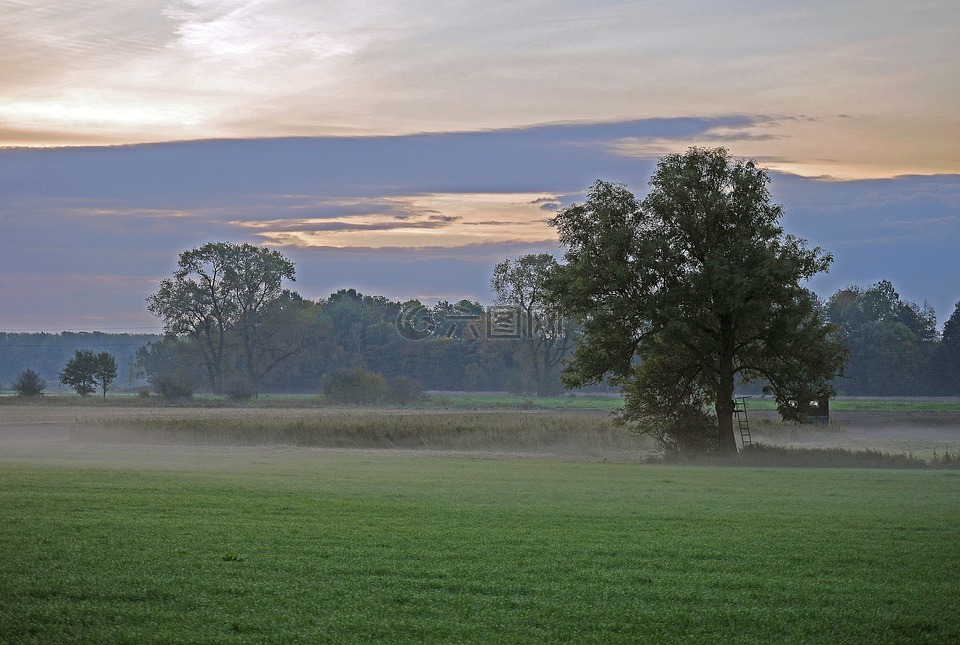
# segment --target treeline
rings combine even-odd
[[[560,364],[545,370],[543,334],[564,333],[572,340],[576,330],[538,325],[531,307],[484,307],[478,302],[441,303],[429,308],[416,301],[392,301],[384,297],[365,295],[353,290],[340,290],[326,299],[312,302],[286,290],[259,326],[257,372],[261,392],[316,392],[325,375],[343,368],[361,368],[389,377],[407,377],[418,381],[425,390],[489,390],[544,394],[561,393]],[[850,353],[843,375],[833,381],[839,396],[960,396],[960,302],[941,330],[932,308],[903,300],[890,282],[885,280],[868,287],[853,286],[838,291],[822,303],[827,321],[833,323]],[[140,362],[146,374],[156,376],[171,369],[188,367],[191,381],[207,389],[201,363],[195,356],[197,340],[168,337],[141,350]],[[241,352],[231,367],[235,386],[247,372]],[[506,333],[496,325],[507,322]]]
[[[834,387],[840,395],[903,396],[960,396],[960,301],[939,333],[935,312],[929,307],[903,301],[891,283],[885,279],[868,288],[855,287],[839,290],[824,305],[827,319],[834,324],[850,352],[843,376],[835,380]]]
[[[116,359],[118,372],[114,387],[121,390],[132,389],[143,385],[143,376],[137,365],[136,360],[138,350],[145,345],[159,340],[161,336],[154,334],[118,334],[95,332],[66,332],[59,333],[14,333],[0,332],[0,388],[7,391],[22,372],[29,370],[36,372],[48,382],[47,392],[59,389],[58,376],[78,349],[111,353]],[[67,386],[63,386],[67,392],[71,389]]]
[[[535,355],[524,331],[520,313],[506,310],[507,317],[514,317],[517,333],[508,336],[491,327],[490,312],[477,302],[440,303],[430,308],[415,300],[399,302],[345,288],[322,300],[312,301],[285,290],[260,319],[253,335],[251,355],[239,350],[243,342],[237,335],[227,335],[222,393],[239,397],[268,392],[317,393],[325,376],[342,369],[359,368],[391,378],[400,377],[414,379],[426,390],[489,390],[531,393],[540,387]],[[185,382],[205,391],[211,391],[216,380],[207,372],[203,337],[167,336],[143,346],[138,355],[143,374],[160,387],[176,387]],[[548,378],[551,392],[561,392],[558,369]]]
[[[395,301],[350,290],[340,290],[325,299],[314,301],[285,290],[255,328],[252,358],[244,352],[224,352],[229,357],[223,394],[290,393],[317,393],[325,376],[343,368],[360,368],[388,377],[406,377],[417,381],[424,389],[561,393],[558,369],[543,377],[538,349],[529,342],[529,319],[520,310],[484,308],[479,302],[440,303],[430,308],[416,301]],[[890,282],[882,281],[869,287],[852,287],[838,291],[823,303],[828,320],[836,325],[851,354],[843,375],[833,383],[840,396],[960,396],[960,306],[948,318],[941,333],[933,309],[902,300]],[[181,336],[62,332],[58,333],[0,333],[0,382],[6,391],[23,370],[35,370],[56,388],[57,376],[78,349],[110,352],[116,357],[118,372],[114,390],[128,390],[172,380],[201,393],[213,390],[201,357],[201,339]],[[255,382],[250,382],[246,362],[252,360]],[[505,323],[517,326],[505,331],[496,327]],[[225,343],[239,346],[239,340],[227,337]]]

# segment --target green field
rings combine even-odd
[[[556,410],[581,409],[614,411],[623,406],[619,396],[591,394],[551,397],[522,396],[496,393],[463,393],[432,393],[424,396],[419,402],[403,409],[487,410],[492,409],[521,410]],[[887,412],[910,413],[960,413],[960,399],[947,397],[874,397],[841,397],[831,400],[830,407],[835,412],[882,413]],[[176,403],[176,407],[222,408],[331,408],[317,394],[263,394],[257,399],[234,401],[225,396],[199,395],[190,401]],[[43,398],[42,405],[61,405],[85,407],[105,406],[112,407],[121,406],[137,408],[150,407],[163,407],[171,405],[159,396],[144,398],[134,393],[111,393],[106,399],[96,396],[80,397],[71,392],[53,392]],[[752,396],[747,399],[748,410],[776,411],[776,402],[770,397]],[[0,392],[0,405],[23,405],[26,403],[9,392]]]
[[[193,642],[382,641],[653,641],[960,642],[960,476],[956,472],[682,467],[549,460],[477,459],[307,449],[113,448],[79,456],[14,459],[0,451],[0,638],[9,642]]]

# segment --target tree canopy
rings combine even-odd
[[[528,254],[514,260],[506,259],[495,266],[490,284],[496,296],[497,305],[513,308],[518,317],[519,329],[527,359],[536,378],[536,393],[541,396],[556,394],[560,385],[555,376],[563,359],[568,355],[574,344],[574,331],[569,321],[565,319],[560,308],[549,298],[546,287],[548,276],[558,266],[555,258],[548,254]]]
[[[98,388],[102,389],[104,397],[117,376],[117,364],[113,355],[108,352],[95,353],[90,350],[77,350],[73,358],[68,360],[59,376],[61,384],[70,385],[80,396],[86,396],[95,392]]]
[[[949,361],[938,355],[943,352],[937,345],[938,336],[935,313],[928,305],[920,306],[912,302],[904,302],[890,281],[882,280],[867,288],[852,286],[837,291],[826,303],[825,312],[828,321],[835,325],[841,338],[851,352],[844,376],[838,387],[843,392],[867,392],[883,395],[905,395],[933,393],[940,387],[935,381],[943,379],[950,370]]]
[[[944,326],[942,340],[948,355],[956,365],[960,366],[960,302],[956,302],[954,311],[948,319]]]
[[[186,335],[199,341],[203,365],[214,392],[220,392],[224,386],[224,376],[228,369],[228,359],[239,354],[251,387],[255,387],[259,374],[260,349],[259,328],[265,314],[283,293],[282,280],[295,280],[294,265],[278,251],[252,245],[210,242],[196,249],[187,250],[180,254],[178,267],[171,278],[162,280],[157,291],[148,298],[148,310],[162,320],[165,333],[172,336]]]
[[[569,386],[580,386],[608,379],[621,387],[627,400],[622,418],[657,436],[665,446],[674,448],[718,446],[724,450],[736,450],[733,421],[735,387],[738,383],[763,380],[786,416],[801,418],[803,408],[795,403],[830,390],[830,382],[844,363],[846,351],[825,320],[815,296],[801,284],[829,267],[832,256],[784,232],[779,222],[783,209],[770,201],[768,174],[752,162],[734,160],[725,149],[694,149],[660,158],[647,195],[641,202],[625,186],[599,181],[590,190],[586,202],[563,209],[551,221],[565,250],[565,263],[554,271],[549,283],[553,298],[582,325],[583,337],[564,378]]]
[[[17,396],[24,397],[35,397],[42,396],[47,384],[45,380],[41,378],[39,374],[31,369],[27,369],[18,375],[17,379],[12,384],[11,389],[17,393]]]

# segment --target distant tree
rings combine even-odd
[[[736,449],[733,421],[735,387],[738,382],[767,381],[767,390],[795,417],[802,413],[789,403],[830,389],[830,382],[844,363],[846,351],[824,320],[816,299],[801,283],[828,268],[832,258],[818,248],[808,249],[804,241],[785,234],[781,227],[782,207],[770,202],[767,173],[751,162],[734,161],[725,149],[690,148],[689,152],[661,157],[651,181],[649,195],[640,203],[624,186],[597,181],[584,204],[565,208],[551,222],[565,248],[565,264],[552,271],[549,283],[553,298],[583,326],[583,336],[564,377],[568,385],[583,386],[608,378],[622,389],[626,402],[621,418],[658,437],[666,447]],[[713,415],[701,414],[709,405]]]
[[[114,356],[106,351],[97,354],[89,350],[77,350],[73,358],[69,359],[60,375],[60,383],[71,386],[80,396],[86,396],[95,392],[101,387],[104,398],[107,391],[116,378],[117,374],[117,365]]]
[[[262,311],[259,317],[259,322],[254,329],[254,352],[245,359],[253,375],[254,396],[259,394],[261,380],[274,374],[279,367],[283,366],[285,371],[292,371],[291,366],[295,357],[318,345],[320,341],[322,323],[320,317],[320,308],[295,292],[284,290],[280,295],[272,300]]]
[[[544,396],[557,393],[559,384],[558,376],[560,364],[574,346],[572,322],[564,318],[561,308],[550,299],[546,287],[547,276],[558,266],[556,260],[549,254],[528,254],[514,260],[506,259],[495,266],[491,283],[498,305],[515,308],[523,342],[521,346],[527,350],[535,378],[537,395]]]
[[[19,374],[19,375],[12,385],[12,390],[16,392],[18,396],[25,397],[31,397],[42,396],[47,384],[45,380],[41,378],[38,373],[29,369]]]
[[[321,304],[324,318],[332,325],[333,342],[338,346],[335,352],[334,363],[355,363],[370,349],[369,344],[373,339],[370,332],[382,323],[386,323],[387,327],[381,327],[381,331],[391,330],[390,337],[396,336],[396,321],[401,307],[400,303],[389,301],[386,297],[365,295],[353,289],[340,289]]]
[[[485,311],[484,306],[480,302],[462,299],[454,304],[444,300],[439,301],[430,312],[433,323],[433,338],[446,338],[464,341],[478,340],[481,336]],[[408,304],[414,305],[417,301],[412,301]]]
[[[107,391],[117,378],[118,368],[115,358],[110,352],[101,352],[96,355],[95,371],[94,375],[95,379],[102,391],[104,399],[106,396]]]
[[[76,350],[74,357],[68,360],[63,370],[59,375],[61,383],[70,386],[81,396],[87,396],[97,391],[98,383],[96,375],[99,368],[97,356],[92,350]]]
[[[842,339],[852,353],[844,377],[837,386],[844,394],[891,395],[932,394],[942,390],[942,384],[936,383],[941,366],[935,365],[942,353],[937,345],[938,338],[936,316],[930,305],[919,306],[915,303],[903,301],[891,282],[882,280],[867,288],[850,286],[836,292],[825,304],[825,317],[836,326]]]
[[[223,387],[230,364],[239,365],[253,384],[258,378],[259,328],[268,309],[283,293],[282,280],[295,280],[294,265],[278,251],[247,244],[211,243],[180,253],[178,267],[172,278],[163,280],[155,293],[148,297],[148,310],[162,320],[166,335],[187,336],[194,339],[213,391],[219,393]]]
[[[953,312],[944,325],[942,336],[942,342],[945,352],[949,359],[952,368],[951,372],[955,375],[955,378],[960,377],[960,302],[957,302]],[[954,388],[960,388],[960,381],[953,384]]]
[[[921,341],[932,341],[937,339],[935,311],[926,302],[922,308],[915,303],[903,301],[891,282],[887,280],[882,280],[865,290],[852,286],[847,290],[854,295],[852,304],[861,311],[860,319],[864,322],[876,321],[894,325],[902,325],[907,331],[900,331],[900,335],[910,335],[911,339]]]
[[[188,337],[165,336],[161,340],[147,344],[139,348],[136,355],[136,367],[146,378],[156,392],[166,399],[189,399],[193,397],[196,383],[203,380],[203,369],[198,360],[194,345],[198,341]]]

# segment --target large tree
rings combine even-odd
[[[528,254],[513,260],[507,259],[496,265],[490,282],[498,305],[514,308],[519,317],[521,336],[521,346],[527,354],[527,362],[534,377],[538,397],[556,394],[559,384],[556,375],[562,361],[569,353],[573,346],[573,329],[569,321],[563,317],[562,310],[549,298],[546,288],[547,276],[558,266],[555,258],[548,254]]]
[[[736,450],[733,422],[735,386],[740,382],[764,380],[786,415],[801,418],[803,407],[795,403],[830,390],[830,381],[842,367],[847,352],[824,319],[815,297],[802,283],[830,266],[831,256],[784,232],[779,222],[783,208],[770,202],[767,173],[750,161],[734,160],[725,149],[694,149],[660,158],[646,198],[639,202],[624,186],[597,181],[584,203],[565,208],[551,221],[565,250],[565,263],[554,272],[550,284],[553,297],[582,325],[584,335],[564,378],[569,385],[580,386],[608,379],[622,387],[626,400],[624,418],[657,435],[665,445],[679,448],[715,444],[727,452]]]
[[[171,278],[162,280],[157,291],[147,298],[149,311],[163,320],[165,334],[193,338],[196,342],[203,366],[214,392],[222,391],[229,360],[234,355],[253,387],[258,379],[259,326],[266,311],[283,293],[282,283],[284,279],[295,280],[293,264],[278,251],[251,245],[212,242],[180,254],[178,267]]]

